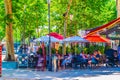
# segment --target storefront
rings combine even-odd
[[[120,43],[120,18],[118,18],[108,23],[96,28],[91,29],[87,35],[91,35],[97,33],[99,33],[100,35],[107,36],[105,37],[109,39],[112,40],[112,45],[111,43],[112,47],[113,49],[114,47],[115,51]]]

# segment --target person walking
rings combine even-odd
[[[58,59],[55,53],[54,55],[53,53],[52,58],[53,70],[55,73],[57,70],[57,59]]]

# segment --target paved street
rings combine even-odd
[[[3,69],[2,74],[2,78],[0,78],[0,80],[119,80],[120,78],[120,68],[107,68],[103,67],[101,68],[92,70],[88,69],[84,69],[80,70],[82,69],[72,70],[64,70],[56,72],[51,72],[47,71],[43,72],[41,71],[36,71],[29,69]],[[2,55],[2,58],[6,57],[4,56],[6,55]]]
[[[90,70],[89,69],[83,70],[80,69],[76,70],[67,70],[56,72],[51,72],[47,71],[43,72],[39,71],[35,71],[28,69],[23,69],[11,70],[3,69],[2,76],[2,78],[0,80],[119,80],[120,78],[120,68],[98,68],[100,69]]]

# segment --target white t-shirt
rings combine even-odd
[[[33,46],[33,53],[36,53],[38,49],[38,46]]]

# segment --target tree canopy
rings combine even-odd
[[[48,34],[48,9],[47,0],[12,0],[13,19],[12,21],[13,25],[14,35],[14,41],[19,41],[23,40],[24,37],[29,40],[30,38],[35,37],[39,37],[43,35]],[[67,36],[73,35],[77,35],[79,29],[87,29],[94,28],[98,26],[100,26],[116,18],[117,17],[116,6],[116,1],[114,0],[73,0],[71,5],[69,15],[74,15],[73,16],[72,20],[70,20],[70,16],[68,18],[68,24],[66,34],[67,32]],[[69,0],[51,0],[50,8],[51,22],[51,31],[57,32],[61,34],[65,34],[63,33],[64,25],[64,19],[63,15],[65,14],[67,6],[69,2]],[[0,2],[0,22],[1,20],[0,27],[0,40],[2,40],[5,36],[5,21],[7,16],[5,14],[4,1],[2,0]]]

